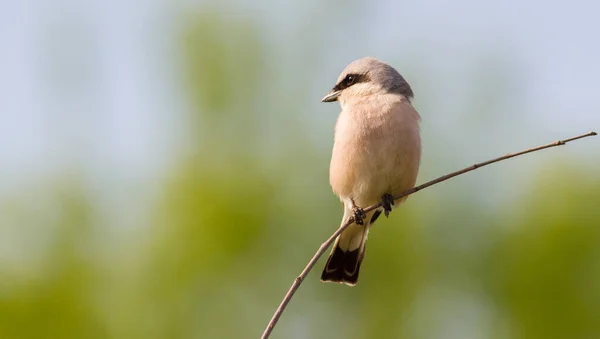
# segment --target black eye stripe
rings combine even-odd
[[[365,74],[356,74],[352,73],[345,76],[334,88],[334,90],[342,90],[351,86],[357,83],[370,81],[367,75]]]

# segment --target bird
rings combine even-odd
[[[414,187],[419,169],[421,156],[420,116],[412,104],[413,92],[409,84],[397,70],[388,64],[372,57],[365,57],[352,62],[342,71],[334,87],[321,101],[326,103],[338,101],[342,109],[335,124],[334,141],[330,165],[330,184],[333,192],[339,197],[344,207],[342,224],[352,216],[355,221],[337,237],[321,276],[321,281],[338,283],[353,286],[357,283],[361,265],[364,258],[368,232],[383,211],[387,218],[393,207],[404,201],[407,197],[394,201],[393,196]],[[363,208],[381,202],[383,206],[365,213]]]

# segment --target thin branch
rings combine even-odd
[[[354,217],[349,217],[347,221],[343,224],[322,244],[303,270],[300,274],[294,281],[275,312],[262,335],[260,339],[267,339],[296,291],[319,259],[341,233],[354,222]],[[494,159],[475,164],[455,172],[440,177],[408,190],[398,195],[394,196],[394,201],[431,186],[457,176],[494,163],[525,154],[557,146],[564,145],[569,142],[598,134],[592,131],[585,134],[563,140],[559,140],[548,144],[528,149],[515,153],[510,153]],[[382,206],[382,202],[378,202],[380,203],[364,208],[364,212],[368,212]]]

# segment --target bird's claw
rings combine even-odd
[[[385,216],[388,217],[390,212],[392,211],[392,207],[394,204],[394,199],[392,195],[388,194],[384,194],[382,198],[382,208],[383,206]]]
[[[364,225],[364,219],[366,218],[366,214],[363,209],[360,208],[355,206],[353,209],[354,215],[354,222],[358,225]]]

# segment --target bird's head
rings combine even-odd
[[[401,95],[410,100],[413,96],[413,92],[409,85],[401,75],[391,66],[375,58],[369,57],[365,57],[354,61],[347,66],[340,75],[334,87],[322,100],[322,102],[329,102],[338,101],[342,104],[352,98],[359,98],[376,94],[392,93]]]

